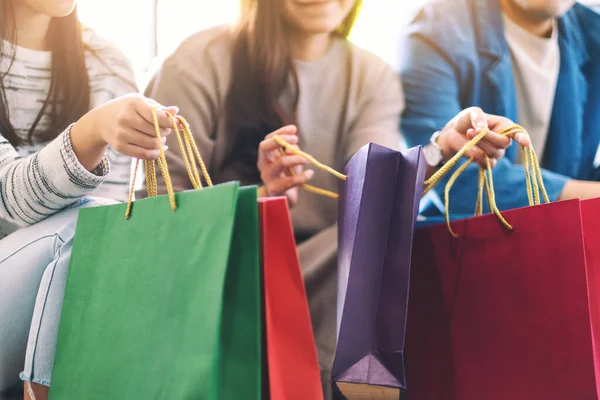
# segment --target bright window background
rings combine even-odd
[[[239,10],[239,0],[79,0],[79,15],[83,23],[114,43],[123,50],[134,66],[139,86],[143,89],[160,61],[175,50],[181,41],[195,32],[217,25],[236,21]],[[393,66],[398,64],[396,43],[402,28],[414,12],[425,0],[415,0],[411,2],[404,0],[365,0],[359,18],[350,39],[361,47],[378,55]]]
[[[239,0],[79,0],[79,14],[82,21],[101,35],[110,40],[123,50],[134,66],[139,87],[143,89],[160,62],[163,58],[173,52],[181,41],[195,32],[217,25],[236,21],[239,9]],[[362,10],[350,39],[361,47],[375,53],[391,65],[396,66],[398,62],[397,40],[403,28],[418,8],[428,0],[364,0]],[[600,0],[586,0],[582,2],[592,5],[600,5]]]

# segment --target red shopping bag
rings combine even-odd
[[[586,238],[580,200],[569,201],[524,208],[503,213],[514,229],[510,232],[500,225],[493,214],[452,223],[459,238],[452,238],[444,224],[416,230],[413,258],[406,344],[408,391],[411,400],[504,400],[508,399],[527,400],[598,399],[596,343],[598,323],[595,272],[586,261],[585,247],[591,253],[598,253],[596,239],[600,237],[598,227],[588,227],[594,234]],[[600,203],[584,205],[584,215],[594,213],[600,216]]]
[[[304,285],[299,263],[287,202],[285,198],[259,199],[259,207],[261,226],[262,251],[264,282],[264,299],[266,314],[266,340],[270,398],[274,400],[318,400],[323,398],[321,381],[315,344]]]
[[[452,222],[453,237],[446,225],[435,225],[416,230],[414,243],[406,343],[408,394],[411,400],[536,400],[599,399],[599,360],[597,350],[600,338],[599,323],[600,253],[600,200],[581,201],[575,200],[532,206],[500,213],[495,205],[492,175],[480,173],[480,201],[485,186],[492,214]],[[526,179],[530,202],[539,204],[538,187],[545,193],[535,152],[529,148],[524,150]],[[449,182],[461,174],[459,169]],[[450,196],[447,185],[446,202]]]
[[[600,360],[600,356],[597,346],[600,345],[600,246],[600,198],[585,200],[581,202],[582,215],[587,271],[587,278],[589,287],[593,289],[598,288],[599,290],[589,290],[588,294],[590,298],[589,304],[590,308],[592,332],[592,338],[594,345],[594,360]],[[600,385],[600,369],[596,364],[595,375],[597,385]]]

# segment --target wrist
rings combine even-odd
[[[442,159],[444,163],[451,159],[456,153],[451,148],[448,143],[448,131],[444,130],[438,132],[436,137],[431,139],[434,140],[442,155]]]
[[[71,145],[74,153],[79,161],[88,171],[94,171],[102,161],[108,146],[104,141],[91,131],[89,129],[85,121],[81,120],[72,126],[69,133]]]
[[[439,132],[434,133],[427,144],[423,148],[423,152],[425,160],[429,168],[434,169],[438,169],[442,167],[446,161],[443,150],[438,141],[441,135],[441,131],[437,131]]]
[[[73,126],[71,130],[71,139],[79,142],[84,141],[88,143],[91,147],[98,148],[104,148],[108,146],[107,142],[104,138],[101,131],[97,129],[95,124],[89,120],[89,113],[79,119]]]

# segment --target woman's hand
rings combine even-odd
[[[308,182],[314,175],[314,171],[310,170],[303,170],[304,165],[308,164],[307,160],[300,156],[292,154],[289,150],[283,153],[279,144],[273,140],[273,136],[277,135],[297,149],[298,137],[296,136],[297,130],[296,126],[291,125],[282,128],[266,136],[259,146],[258,159],[257,166],[261,174],[261,178],[264,184],[259,191],[260,197],[273,196],[287,196],[291,207],[296,203],[298,196],[298,187]],[[293,176],[289,171],[293,171]]]
[[[502,158],[505,153],[505,149],[511,145],[513,139],[523,146],[529,146],[531,143],[529,136],[522,133],[518,133],[512,137],[509,137],[496,133],[513,124],[510,119],[485,113],[479,108],[475,107],[471,107],[463,111],[450,121],[440,133],[437,139],[437,144],[442,150],[444,160],[448,160],[454,156],[466,143],[477,135],[484,129],[489,129],[489,133],[474,147],[469,150],[465,153],[465,157],[469,158],[473,157],[478,164],[482,166],[486,166],[485,155],[489,157],[491,165],[495,166],[498,159]]]
[[[95,169],[101,161],[108,146],[125,155],[141,159],[157,159],[160,154],[152,116],[152,108],[157,108],[157,118],[164,144],[167,136],[171,133],[172,122],[167,113],[174,115],[178,113],[178,107],[164,107],[152,100],[138,94],[132,94],[115,99],[90,111],[77,122],[71,130],[71,142],[75,153],[82,165],[89,170]]]

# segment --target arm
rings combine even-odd
[[[72,129],[70,127],[40,151],[26,158],[20,158],[12,145],[0,135],[0,195],[2,199],[0,206],[0,217],[22,227],[33,224],[76,202],[101,184],[109,172],[109,163],[104,157],[105,146],[98,146],[89,142],[80,146],[79,155],[75,152],[71,138]]]
[[[156,159],[159,155],[153,120],[152,107],[159,107],[156,113],[163,135],[168,136],[170,123],[167,113],[176,113],[174,109],[160,106],[139,95],[129,95],[111,101],[93,109],[86,114],[38,152],[26,158],[20,158],[12,145],[0,134],[0,217],[18,226],[23,226],[33,224],[75,203],[83,196],[89,194],[103,182],[109,172],[109,163],[105,156],[106,149],[111,146],[121,153],[142,159]]]
[[[461,110],[459,84],[460,80],[456,73],[458,67],[451,62],[449,57],[441,52],[435,45],[424,38],[412,34],[406,41],[400,73],[403,81],[406,105],[402,118],[402,130],[409,146],[422,145],[427,143],[432,133],[440,129]],[[497,204],[500,209],[517,208],[528,204],[526,192],[525,174],[522,166],[515,165],[506,158],[501,158],[494,170],[494,178]],[[473,165],[466,170],[453,186],[452,213],[467,214],[473,212],[477,195],[477,166]],[[568,178],[543,170],[544,180],[551,200],[557,200]],[[435,188],[438,195],[442,194],[449,175]]]
[[[600,197],[600,183],[596,181],[588,181],[570,180],[566,182],[566,183],[559,197],[559,200],[565,200],[577,198],[583,199],[587,199],[596,198]]]
[[[399,116],[403,109],[404,103],[400,81],[394,72],[386,67],[373,74],[366,80],[370,85],[363,91],[366,99],[358,110],[356,119],[345,136],[346,144],[345,162],[349,159],[356,151],[367,143],[372,142],[393,148],[398,148],[401,140],[399,129]],[[487,127],[499,131],[503,128],[513,123],[509,120],[486,114],[479,108],[472,107],[453,115],[451,120],[444,121],[445,126],[441,131],[437,141],[446,160],[454,156],[479,130]],[[504,150],[510,143],[509,139],[490,131],[477,146],[467,151],[465,158],[474,157],[478,163],[485,166],[485,155],[489,156],[493,165],[504,156]],[[437,172],[437,168],[427,165],[426,174],[426,179],[430,177]],[[529,138],[521,138],[517,137],[517,141],[529,146]],[[426,140],[432,135],[432,130]]]

